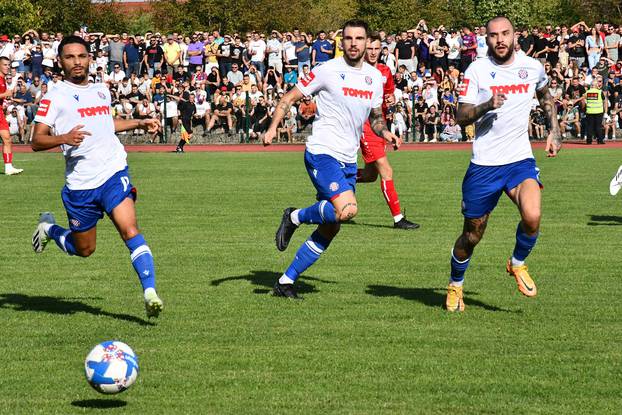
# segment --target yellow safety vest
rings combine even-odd
[[[586,114],[600,114],[604,112],[604,105],[602,95],[602,90],[595,88],[591,88],[586,91]]]

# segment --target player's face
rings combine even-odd
[[[487,39],[487,44],[489,48],[489,52],[495,60],[501,63],[507,62],[514,55],[514,31],[510,22],[506,19],[497,19],[489,23]]]
[[[365,29],[361,27],[346,27],[344,31],[343,30],[342,46],[345,53],[344,56],[349,63],[352,64],[359,63],[365,54],[367,39]]]
[[[375,65],[378,61],[381,49],[381,43],[378,39],[374,41],[368,41],[367,44],[365,59],[367,63],[371,65]]]
[[[89,53],[83,45],[76,43],[72,43],[64,46],[62,53],[59,57],[59,61],[65,75],[72,83],[83,84],[87,79],[87,72],[89,64]]]
[[[3,59],[1,60],[0,61],[0,73],[5,76],[10,73],[10,62],[7,60]]]

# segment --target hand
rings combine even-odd
[[[500,93],[495,93],[488,102],[489,105],[492,110],[500,108],[504,103],[507,98],[506,94]]]
[[[139,128],[145,130],[150,133],[155,133],[161,130],[161,124],[159,119],[155,118],[151,118],[149,119],[145,119],[140,121],[139,124]]]
[[[268,129],[264,135],[263,140],[263,145],[266,146],[271,145],[274,138],[275,138],[276,134],[276,130],[271,128],[269,129]]]
[[[88,132],[81,129],[85,126],[83,125],[77,125],[66,134],[65,133],[65,137],[64,144],[75,146],[80,146],[85,137],[92,134]]]
[[[387,130],[383,133],[383,138],[387,141],[393,145],[393,149],[397,151],[402,144],[402,139],[394,134]]]
[[[551,131],[548,135],[545,150],[546,154],[547,152],[547,157],[552,157],[550,158],[556,157],[557,153],[560,151],[562,144],[561,140],[561,136],[559,132],[555,133]]]

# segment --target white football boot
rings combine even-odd
[[[609,189],[612,196],[615,196],[619,192],[622,187],[622,165],[621,165],[614,176],[611,180]]]
[[[46,229],[48,225],[52,225],[56,223],[54,216],[51,212],[43,212],[40,216],[38,225],[32,236],[32,246],[35,253],[42,253],[45,247],[51,238],[47,235]]]

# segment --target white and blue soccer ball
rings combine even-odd
[[[88,355],[85,360],[85,373],[88,383],[96,390],[101,393],[108,394],[115,394],[123,391],[129,388],[136,380],[139,372],[138,359],[133,350],[125,343],[118,341],[106,341],[95,346]]]

